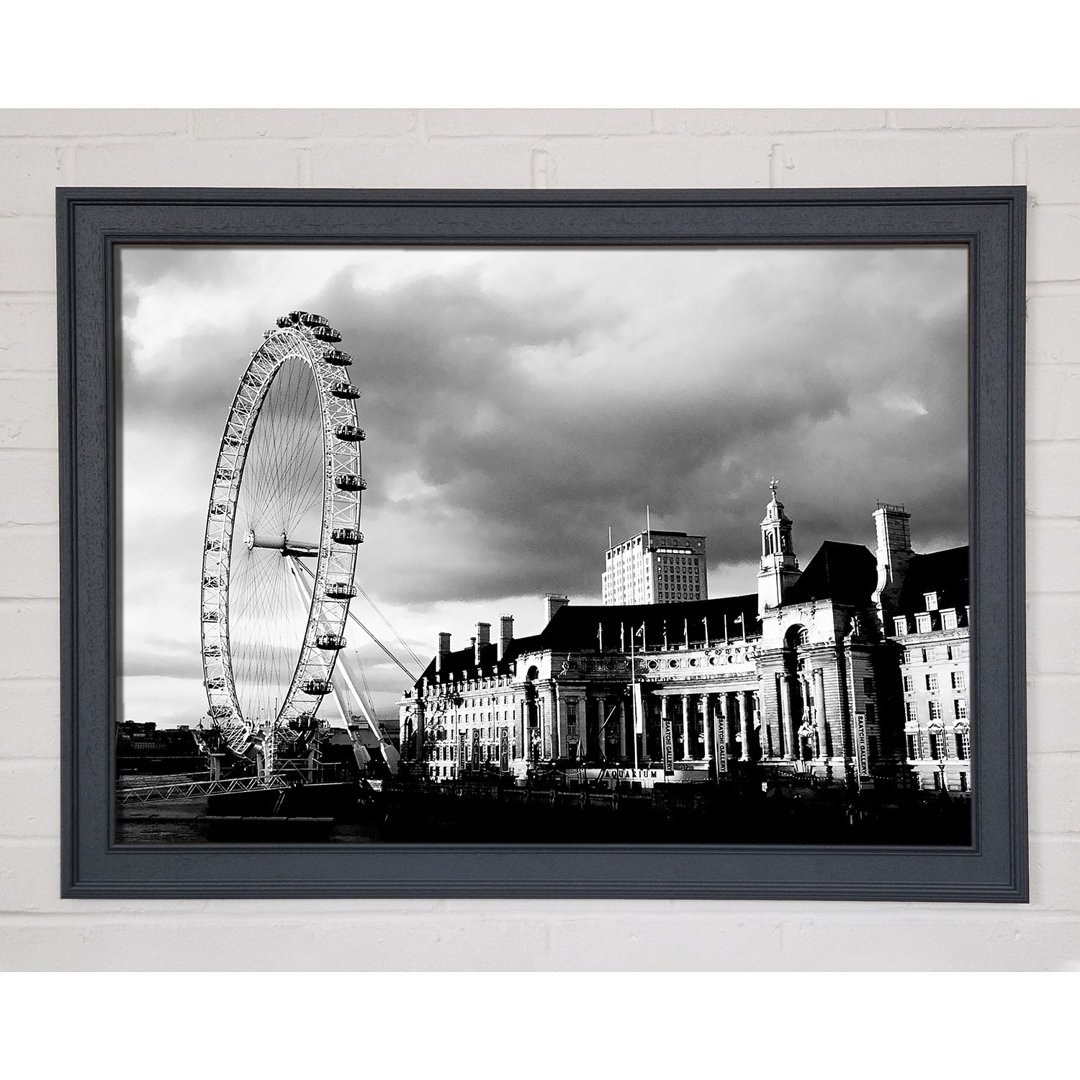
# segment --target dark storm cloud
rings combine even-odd
[[[532,296],[514,308],[466,275],[418,283],[373,297],[340,278],[316,302],[331,312],[359,356],[355,377],[364,388],[369,519],[400,539],[393,558],[367,563],[384,599],[415,604],[435,597],[484,599],[562,588],[582,597],[597,593],[606,525],[624,536],[641,527],[647,502],[656,526],[705,532],[713,558],[738,561],[753,557],[770,474],[780,473],[807,559],[822,538],[869,540],[875,499],[907,502],[914,512],[916,534],[964,536],[966,517],[966,335],[959,260],[930,252],[908,271],[895,254],[871,252],[827,266],[820,279],[763,268],[742,276],[712,306],[684,312],[681,325],[655,327],[652,343],[619,341],[628,312],[608,295],[591,307],[589,294]],[[421,505],[395,509],[378,478],[412,470],[430,490]],[[535,379],[536,349],[570,356],[565,380]],[[602,375],[577,376],[574,360],[598,350],[607,367]]]
[[[438,601],[475,601],[483,618],[497,599],[564,589],[581,602],[597,597],[609,524],[617,541],[643,528],[646,503],[654,526],[706,534],[711,562],[744,566],[750,592],[769,477],[778,475],[804,567],[824,538],[874,544],[871,515],[877,499],[908,505],[917,550],[967,542],[967,385],[966,268],[961,252],[939,249],[673,253],[477,252],[472,260],[444,263],[422,252],[394,255],[396,272],[382,274],[378,253],[361,253],[317,290],[291,291],[232,255],[211,259],[169,252],[125,278],[124,433],[154,439],[154,461],[136,461],[129,555],[153,578],[196,583],[209,481],[228,406],[250,353],[279,312],[296,306],[328,315],[356,360],[350,375],[363,391],[365,498],[359,581],[382,603],[422,612]],[[154,291],[195,299],[179,313],[180,330],[155,336],[146,296]],[[377,659],[369,671],[376,693],[394,693],[402,673]],[[195,300],[238,287],[235,312]],[[197,597],[183,609],[197,632]]]

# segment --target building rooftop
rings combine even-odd
[[[794,604],[817,600],[827,600],[855,606],[869,606],[877,581],[877,558],[865,546],[835,541],[824,541],[800,577],[785,595],[784,604]]]
[[[937,592],[939,608],[963,608],[969,603],[970,551],[968,545],[923,555],[915,555],[909,563],[899,599],[896,614],[911,615],[927,611],[925,593]]]
[[[605,652],[620,649],[620,626],[626,651],[630,649],[630,636],[644,625],[644,642],[649,649],[662,645],[666,631],[669,646],[681,644],[688,634],[691,644],[704,642],[707,622],[709,640],[722,640],[726,628],[730,639],[742,638],[744,625],[747,637],[758,635],[757,597],[755,593],[738,596],[657,604],[621,605],[567,605],[559,609],[540,633],[511,641],[503,661],[497,661],[497,645],[493,643],[480,648],[480,671],[489,676],[494,668],[499,675],[508,674],[513,661],[522,654],[549,650],[555,652],[596,652],[599,648],[599,632],[602,625]],[[480,672],[476,666],[473,646],[450,652],[443,660],[443,679],[448,671],[456,678],[476,678]],[[434,657],[420,678],[436,681]],[[640,649],[642,639],[639,635],[635,646]]]

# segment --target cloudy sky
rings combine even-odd
[[[579,603],[598,603],[609,525],[617,542],[642,529],[648,503],[653,526],[707,535],[710,596],[754,591],[759,532],[771,476],[777,475],[804,567],[824,538],[874,545],[871,514],[877,500],[906,503],[918,552],[967,543],[966,252],[958,248],[614,250],[131,248],[122,252],[123,702],[125,718],[169,724],[195,722],[205,710],[199,651],[199,585],[204,517],[219,441],[237,379],[277,315],[296,308],[323,313],[341,333],[360,387],[366,479],[358,579],[411,647],[427,660],[442,629],[465,646],[476,622],[513,613],[520,636],[540,630],[542,593],[563,590]],[[359,652],[378,711],[391,713],[406,678],[372,646]],[[368,625],[379,622],[364,602],[354,608]]]

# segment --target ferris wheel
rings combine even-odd
[[[336,346],[342,338],[322,316],[296,310],[278,319],[242,374],[225,426],[212,482],[202,558],[201,643],[208,713],[232,751],[255,759],[261,772],[273,772],[280,749],[310,736],[320,726],[316,715],[323,700],[337,693],[332,679],[339,652],[347,645],[344,632],[350,601],[356,594],[354,580],[360,532],[361,495],[367,484],[362,476],[360,446],[365,436],[357,417],[358,388],[347,378],[351,357]]]

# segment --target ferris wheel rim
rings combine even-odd
[[[348,354],[332,347],[340,338],[323,317],[296,311],[279,319],[277,327],[265,332],[263,344],[253,352],[232,401],[218,449],[204,535],[200,604],[202,656],[209,715],[222,729],[231,748],[241,752],[266,735],[254,717],[246,716],[237,689],[233,649],[230,589],[238,507],[249,462],[249,453],[267,397],[290,359],[306,365],[318,402],[322,461],[321,506],[317,559],[302,641],[287,691],[268,726],[272,741],[286,728],[297,730],[316,720],[320,705],[329,692],[338,650],[344,643],[344,627],[352,594],[358,545],[364,535],[359,531],[361,494],[366,485],[361,475],[359,443],[363,440],[355,406],[359,393],[342,369],[352,362]],[[282,555],[314,554],[314,544],[303,545],[309,550],[290,552],[283,536]],[[243,538],[254,544],[254,533]]]

